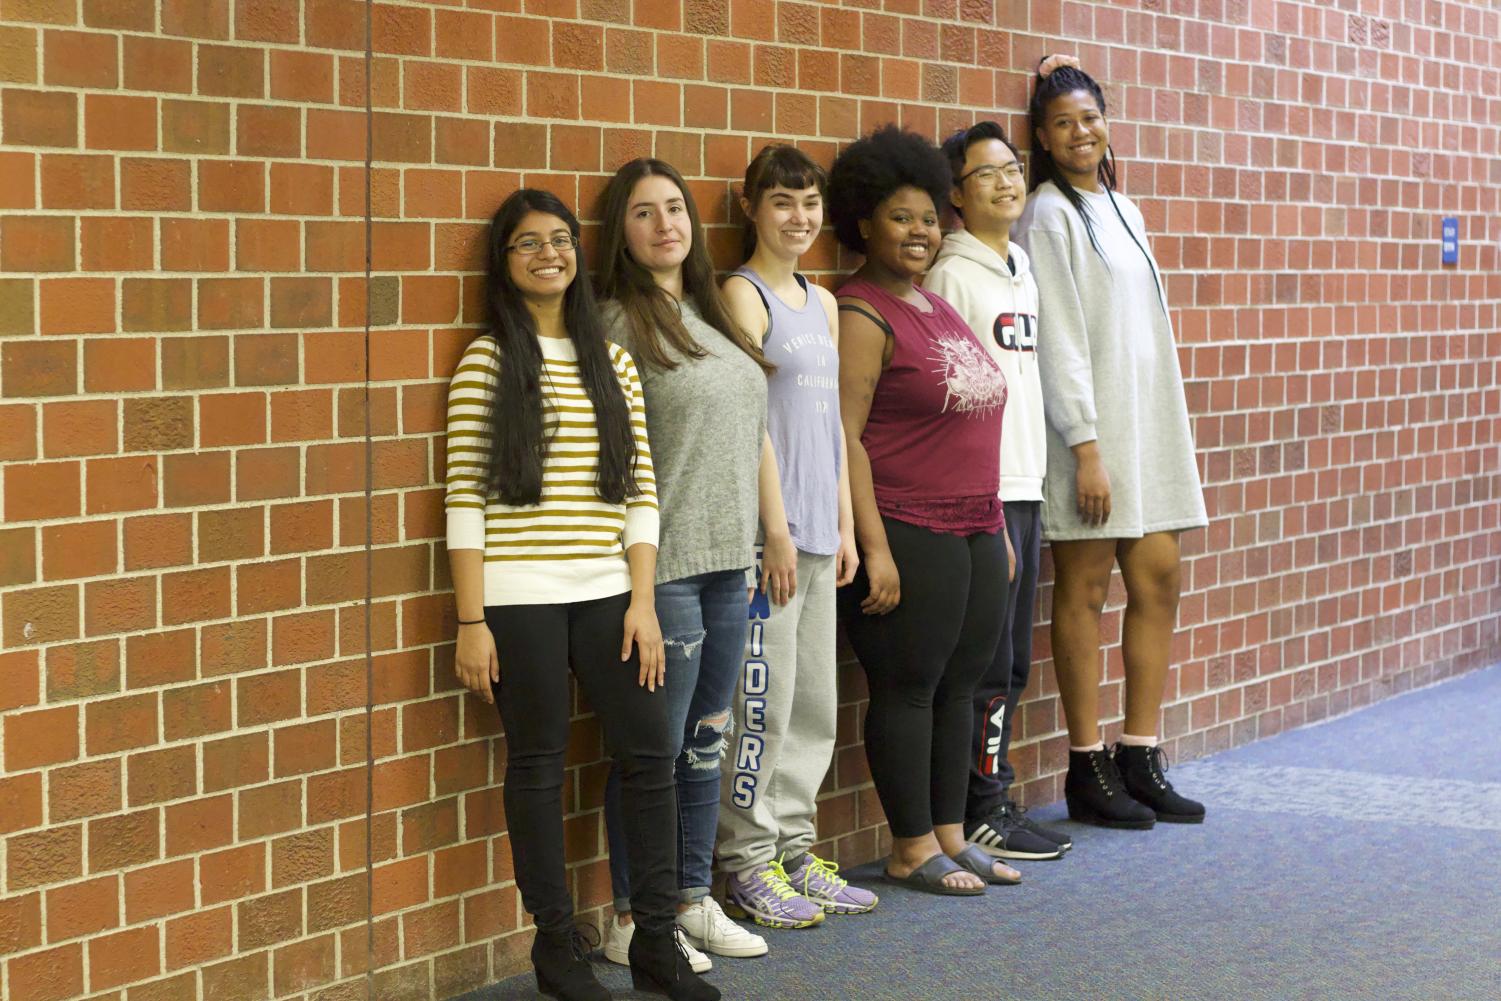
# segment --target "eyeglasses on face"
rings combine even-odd
[[[559,234],[552,236],[545,241],[530,237],[520,240],[506,248],[507,251],[514,252],[522,256],[532,256],[540,253],[544,245],[551,245],[553,249],[560,253],[576,250],[580,242],[570,234]]]
[[[1014,161],[1003,166],[989,165],[978,167],[962,175],[959,179],[960,184],[973,177],[980,184],[986,186],[993,186],[999,178],[1004,177],[1008,182],[1013,184],[1021,181],[1023,177],[1023,172],[1020,164]]]

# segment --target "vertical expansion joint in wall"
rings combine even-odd
[[[373,846],[373,629],[373,445],[370,398],[371,390],[371,327],[373,248],[373,103],[372,80],[373,75],[372,0],[364,0],[364,104],[365,126],[364,201],[364,261],[363,394],[362,399],[365,472],[364,484],[365,506],[364,513],[365,587],[363,607],[363,624],[366,692],[365,709],[366,800],[365,805],[365,865],[366,937],[365,992],[367,1001],[374,1001]]]

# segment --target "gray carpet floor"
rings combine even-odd
[[[1023,885],[993,888],[982,898],[943,899],[881,884],[876,863],[853,870],[852,878],[879,891],[882,904],[872,914],[830,919],[808,931],[768,932],[772,954],[754,961],[717,959],[712,978],[728,999],[857,999],[863,1001],[1046,999],[1213,1001],[1305,999],[1493,1001],[1501,993],[1501,666],[1391,699],[1356,713],[1171,769],[1177,788],[1208,803],[1209,817],[1203,826],[1164,825],[1147,832],[1106,831],[1066,822],[1062,804],[1034,811],[1040,819],[1067,823],[1076,847],[1059,862],[1022,863]],[[461,1001],[510,1001],[537,997],[530,974],[466,995]],[[626,969],[601,961],[598,974],[619,998],[635,998]]]

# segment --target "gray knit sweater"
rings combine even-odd
[[[636,359],[645,397],[648,436],[653,458],[660,511],[660,539],[656,578],[658,584],[704,573],[752,567],[758,515],[758,468],[766,424],[767,380],[759,365],[700,317],[691,301],[680,304],[686,330],[707,353],[702,359],[682,359],[668,346],[667,351],[680,362],[673,370],[660,370],[642,360],[627,321],[617,305],[611,301],[603,307],[607,333]]]
[[[1011,236],[1030,256],[1040,298],[1038,356],[1048,427],[1048,451],[1043,510],[1046,535],[1051,539],[1136,538],[1148,533],[1205,526],[1207,522],[1179,364],[1165,301],[1143,250],[1150,251],[1140,211],[1125,196],[1113,195],[1119,214],[1106,193],[1081,192],[1090,211],[1099,252],[1091,245],[1081,217],[1052,182],[1036,188]],[[1104,526],[1085,526],[1077,513],[1075,445],[1095,439],[1110,479],[1112,512]]]

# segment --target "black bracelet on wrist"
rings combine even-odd
[[[483,624],[486,620],[482,618],[475,620],[464,620],[460,619],[456,620],[459,625],[464,625]]]

